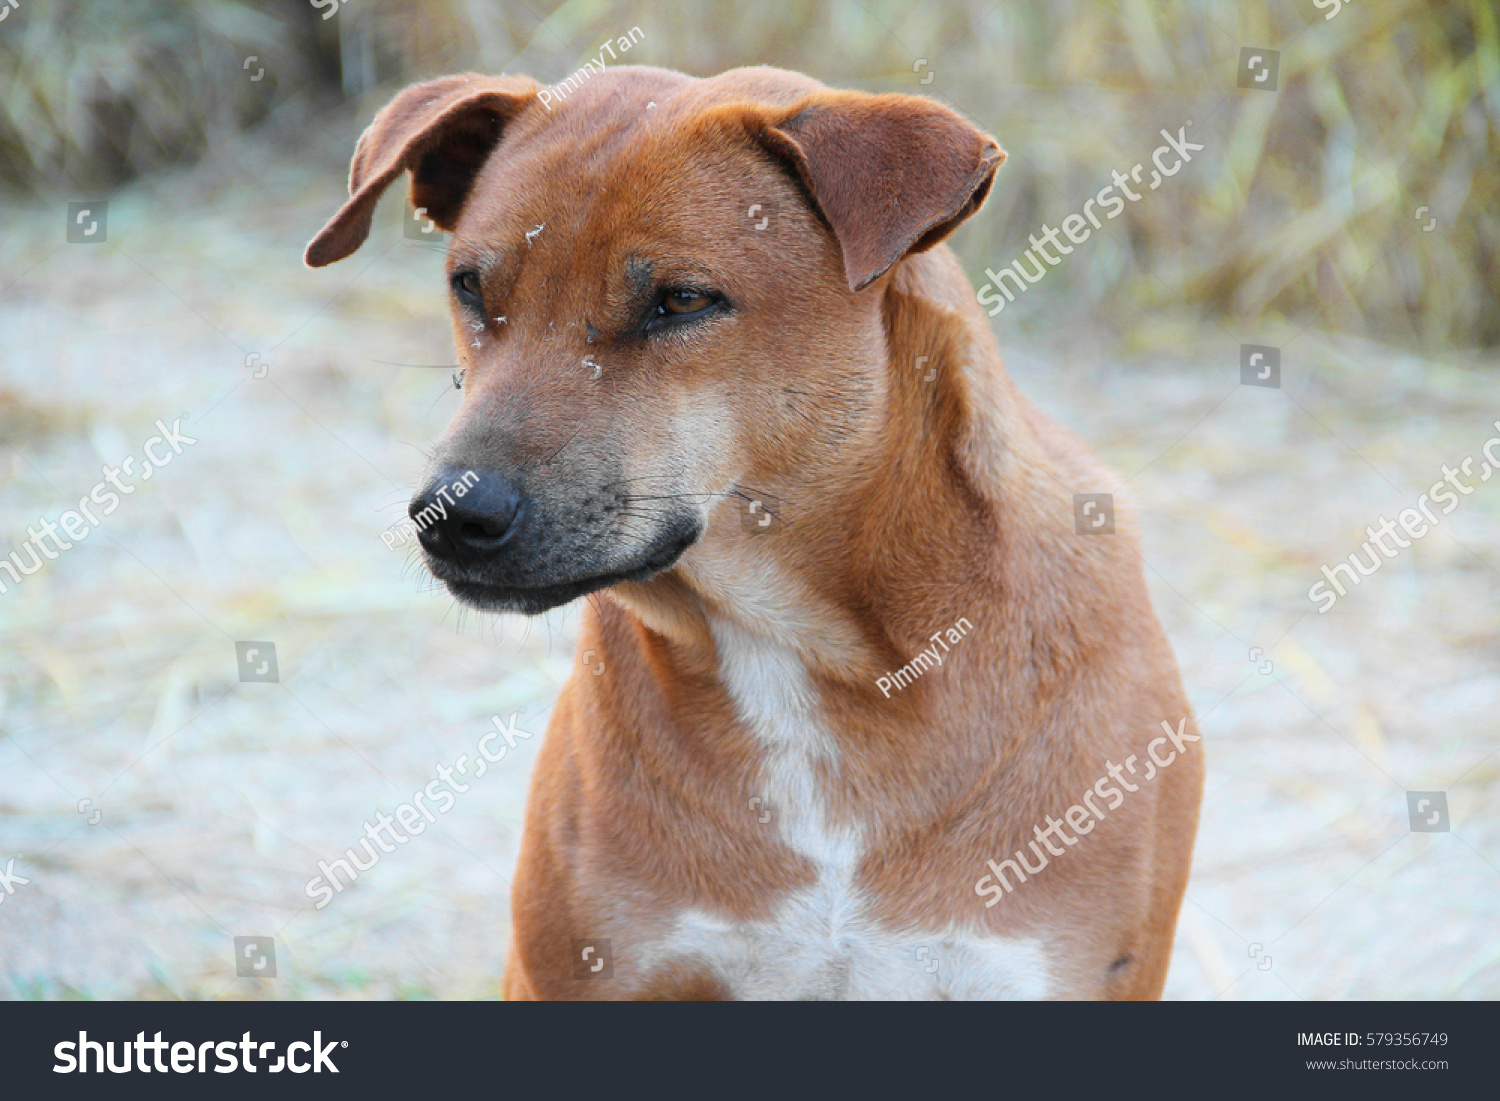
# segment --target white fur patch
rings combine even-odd
[[[736,922],[696,910],[681,913],[667,936],[652,945],[640,961],[646,971],[659,962],[686,957],[703,960],[735,997],[745,999],[958,999],[1043,998],[1049,991],[1047,952],[1041,941],[1005,939],[952,929],[929,932],[888,929],[874,923],[853,880],[864,848],[858,826],[830,823],[816,777],[818,766],[837,771],[837,744],[816,715],[816,701],[804,666],[791,650],[720,619],[711,624],[725,682],[741,718],[766,748],[761,797],[774,814],[784,842],[814,862],[820,876],[812,887],[783,901],[769,922]]]

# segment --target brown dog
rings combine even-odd
[[[406,89],[380,113],[355,150],[348,201],[308,247],[314,267],[350,255],[365,238],[381,191],[409,169],[412,203],[454,236],[448,256],[456,344],[465,369],[462,406],[439,443],[429,487],[412,502],[429,568],[465,605],[534,614],[592,592],[575,665],[537,760],[513,898],[513,942],[504,990],[509,998],[1151,998],[1161,993],[1188,868],[1201,790],[1201,754],[1174,660],[1148,602],[1130,518],[1089,506],[1075,526],[1074,497],[1110,484],[1098,461],[1012,389],[973,291],[943,238],[980,206],[1004,157],[995,141],[926,98],[833,91],[802,75],[756,67],[701,80],[650,68],[609,68],[563,98],[522,77],[453,76]]]

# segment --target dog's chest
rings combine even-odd
[[[715,625],[715,635],[725,682],[741,717],[766,749],[757,808],[765,825],[814,864],[819,874],[814,886],[780,901],[770,921],[742,922],[699,911],[680,912],[668,936],[650,953],[661,960],[690,958],[707,965],[721,985],[735,997],[753,999],[806,999],[1041,998],[1048,993],[1047,959],[1043,944],[947,929],[929,932],[892,929],[873,921],[854,877],[864,850],[858,829],[835,826],[825,815],[818,771],[838,768],[836,742],[819,721],[807,674],[794,653],[728,625]]]
[[[962,934],[951,930],[929,934],[883,928],[867,919],[861,899],[845,885],[825,878],[809,890],[784,901],[767,922],[734,922],[696,910],[679,914],[669,935],[653,947],[651,963],[686,961],[705,964],[729,997],[750,1000],[810,999],[814,1000],[1043,999],[1050,993],[1046,951],[1039,942]]]

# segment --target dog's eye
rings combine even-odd
[[[663,293],[648,320],[647,329],[651,330],[666,324],[672,324],[689,320],[708,313],[724,300],[715,293],[689,288],[671,288]]]
[[[451,279],[451,284],[458,298],[467,305],[479,305],[481,301],[481,283],[478,274],[472,271],[463,271],[454,274]]]
[[[680,316],[698,312],[712,304],[713,300],[710,296],[698,292],[683,290],[674,290],[668,294],[663,304],[664,312]]]

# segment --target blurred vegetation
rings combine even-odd
[[[1191,138],[1210,147],[1187,169],[1106,227],[1115,244],[1092,240],[1013,307],[1018,324],[1088,316],[1127,332],[1180,332],[1180,317],[1234,324],[1276,318],[1431,348],[1500,344],[1500,34],[1494,0],[1346,0],[1331,19],[1311,2],[1236,3],[1231,0],[1004,0],[1000,3],[856,0],[811,4],[570,1],[562,4],[432,0],[298,0],[106,3],[102,0],[21,0],[0,30],[0,187],[49,199],[99,197],[141,175],[211,157],[218,144],[255,138],[297,157],[303,149],[338,160],[381,101],[403,83],[455,70],[526,71],[546,82],[562,79],[609,38],[640,25],[646,40],[625,59],[703,74],[760,62],[803,70],[833,85],[926,93],[950,102],[997,136],[1011,153],[987,212],[955,241],[974,274],[1015,260],[1044,221],[1055,226],[1120,171],[1146,161],[1160,136],[1194,118]],[[1276,94],[1236,88],[1239,49],[1246,44],[1282,51]],[[1423,232],[1422,206],[1438,219],[1436,232]]]

